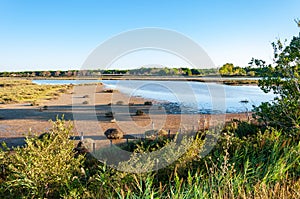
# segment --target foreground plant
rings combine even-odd
[[[156,159],[146,158],[142,161],[137,161],[136,156],[165,149],[166,156],[165,160],[179,152],[177,151],[167,150],[166,146],[172,144],[171,140],[166,139],[133,143],[124,149],[131,150],[136,154],[128,161],[121,162],[119,166],[130,167],[145,169],[144,173],[139,173],[119,171],[109,167],[105,164],[100,162],[89,154],[85,154],[85,158],[74,153],[74,142],[69,139],[72,129],[68,122],[57,120],[53,125],[53,129],[39,138],[35,137],[26,140],[27,145],[23,148],[15,148],[12,152],[6,151],[0,151],[0,198],[7,198],[138,198],[254,198],[258,197],[267,198],[300,198],[300,137],[296,135],[289,135],[284,132],[269,127],[263,131],[257,127],[249,132],[245,127],[243,135],[236,133],[235,126],[224,130],[222,135],[212,151],[206,157],[199,157],[203,144],[208,141],[201,136],[197,136],[185,145],[182,155],[176,160],[165,167],[158,170],[152,169],[156,167]]]
[[[8,152],[1,152],[0,159],[3,168],[2,173],[3,182],[0,186],[0,197],[17,198],[21,197],[30,198],[54,198],[52,197],[58,198],[66,195],[71,196],[78,196],[83,190],[80,180],[83,174],[81,172],[81,166],[84,158],[81,156],[74,158],[74,145],[73,141],[69,139],[72,131],[72,126],[63,120],[57,119],[57,121],[53,122],[53,128],[40,139],[37,137],[26,139],[26,146],[22,148],[14,148],[12,153]]]

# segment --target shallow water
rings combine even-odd
[[[244,86],[232,86],[213,83],[194,82],[182,81],[152,81],[130,80],[35,80],[32,82],[39,84],[79,84],[99,82],[103,82],[106,87],[116,89],[131,96],[137,96],[158,101],[167,102],[171,102],[166,106],[173,106],[170,108],[179,113],[235,113],[249,111],[253,110],[253,106],[257,106],[264,102],[270,101],[276,96],[272,93],[265,93],[257,86],[250,85]]]

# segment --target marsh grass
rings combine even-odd
[[[0,104],[21,103],[29,103],[34,106],[39,105],[40,101],[45,100],[49,100],[55,98],[56,98],[62,94],[63,93],[65,93],[72,87],[68,85],[41,85],[33,84],[31,81],[22,79],[1,78],[0,81]]]

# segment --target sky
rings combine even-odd
[[[213,61],[217,68],[228,62],[240,66],[247,66],[252,57],[263,59],[270,62],[272,58],[272,50],[271,43],[277,39],[289,39],[293,36],[298,34],[300,30],[293,19],[300,18],[300,0],[294,0],[175,0],[53,0],[49,1],[33,0],[0,0],[0,71],[60,70],[80,69],[87,58],[95,48],[112,37],[126,31],[148,27],[162,28],[175,31],[184,35],[191,39],[201,46]],[[166,64],[182,66],[185,62],[162,55],[150,55],[148,51],[145,55],[133,54],[123,60],[117,60],[119,65],[128,66],[133,63],[127,60],[134,60],[140,57],[145,57],[137,64]],[[168,62],[156,61],[156,57],[167,57]],[[148,62],[151,56],[152,63]]]

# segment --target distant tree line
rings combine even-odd
[[[160,68],[147,68],[143,67],[138,69],[124,70],[115,69],[107,70],[73,70],[63,71],[59,70],[55,71],[33,71],[11,72],[0,72],[0,77],[46,77],[44,78],[51,77],[65,77],[86,76],[90,76],[113,75],[138,75],[161,76],[174,76],[178,75],[191,76],[195,76],[218,75],[218,68],[204,69],[200,69],[180,68],[166,68],[168,67]]]
[[[253,59],[248,66],[243,68],[238,66],[235,66],[231,63],[225,63],[222,67],[218,68],[202,69],[189,68],[185,67],[177,68],[170,68],[166,67],[162,68],[150,68],[144,67],[136,69],[124,70],[115,69],[105,70],[70,70],[64,71],[60,70],[52,71],[54,70],[44,71],[33,71],[11,72],[0,72],[0,77],[46,77],[44,78],[53,77],[63,77],[90,76],[97,77],[103,75],[138,75],[161,76],[196,76],[211,76],[215,75],[228,76],[250,76],[252,77],[257,76],[261,76],[263,72],[263,69],[258,67],[253,67],[259,65],[254,63],[256,61]]]
[[[85,76],[94,76],[101,75],[101,73],[97,70],[73,70],[63,71],[59,70],[55,71],[49,70],[51,71],[30,71],[12,72],[0,72],[0,76],[3,77],[66,77]]]

